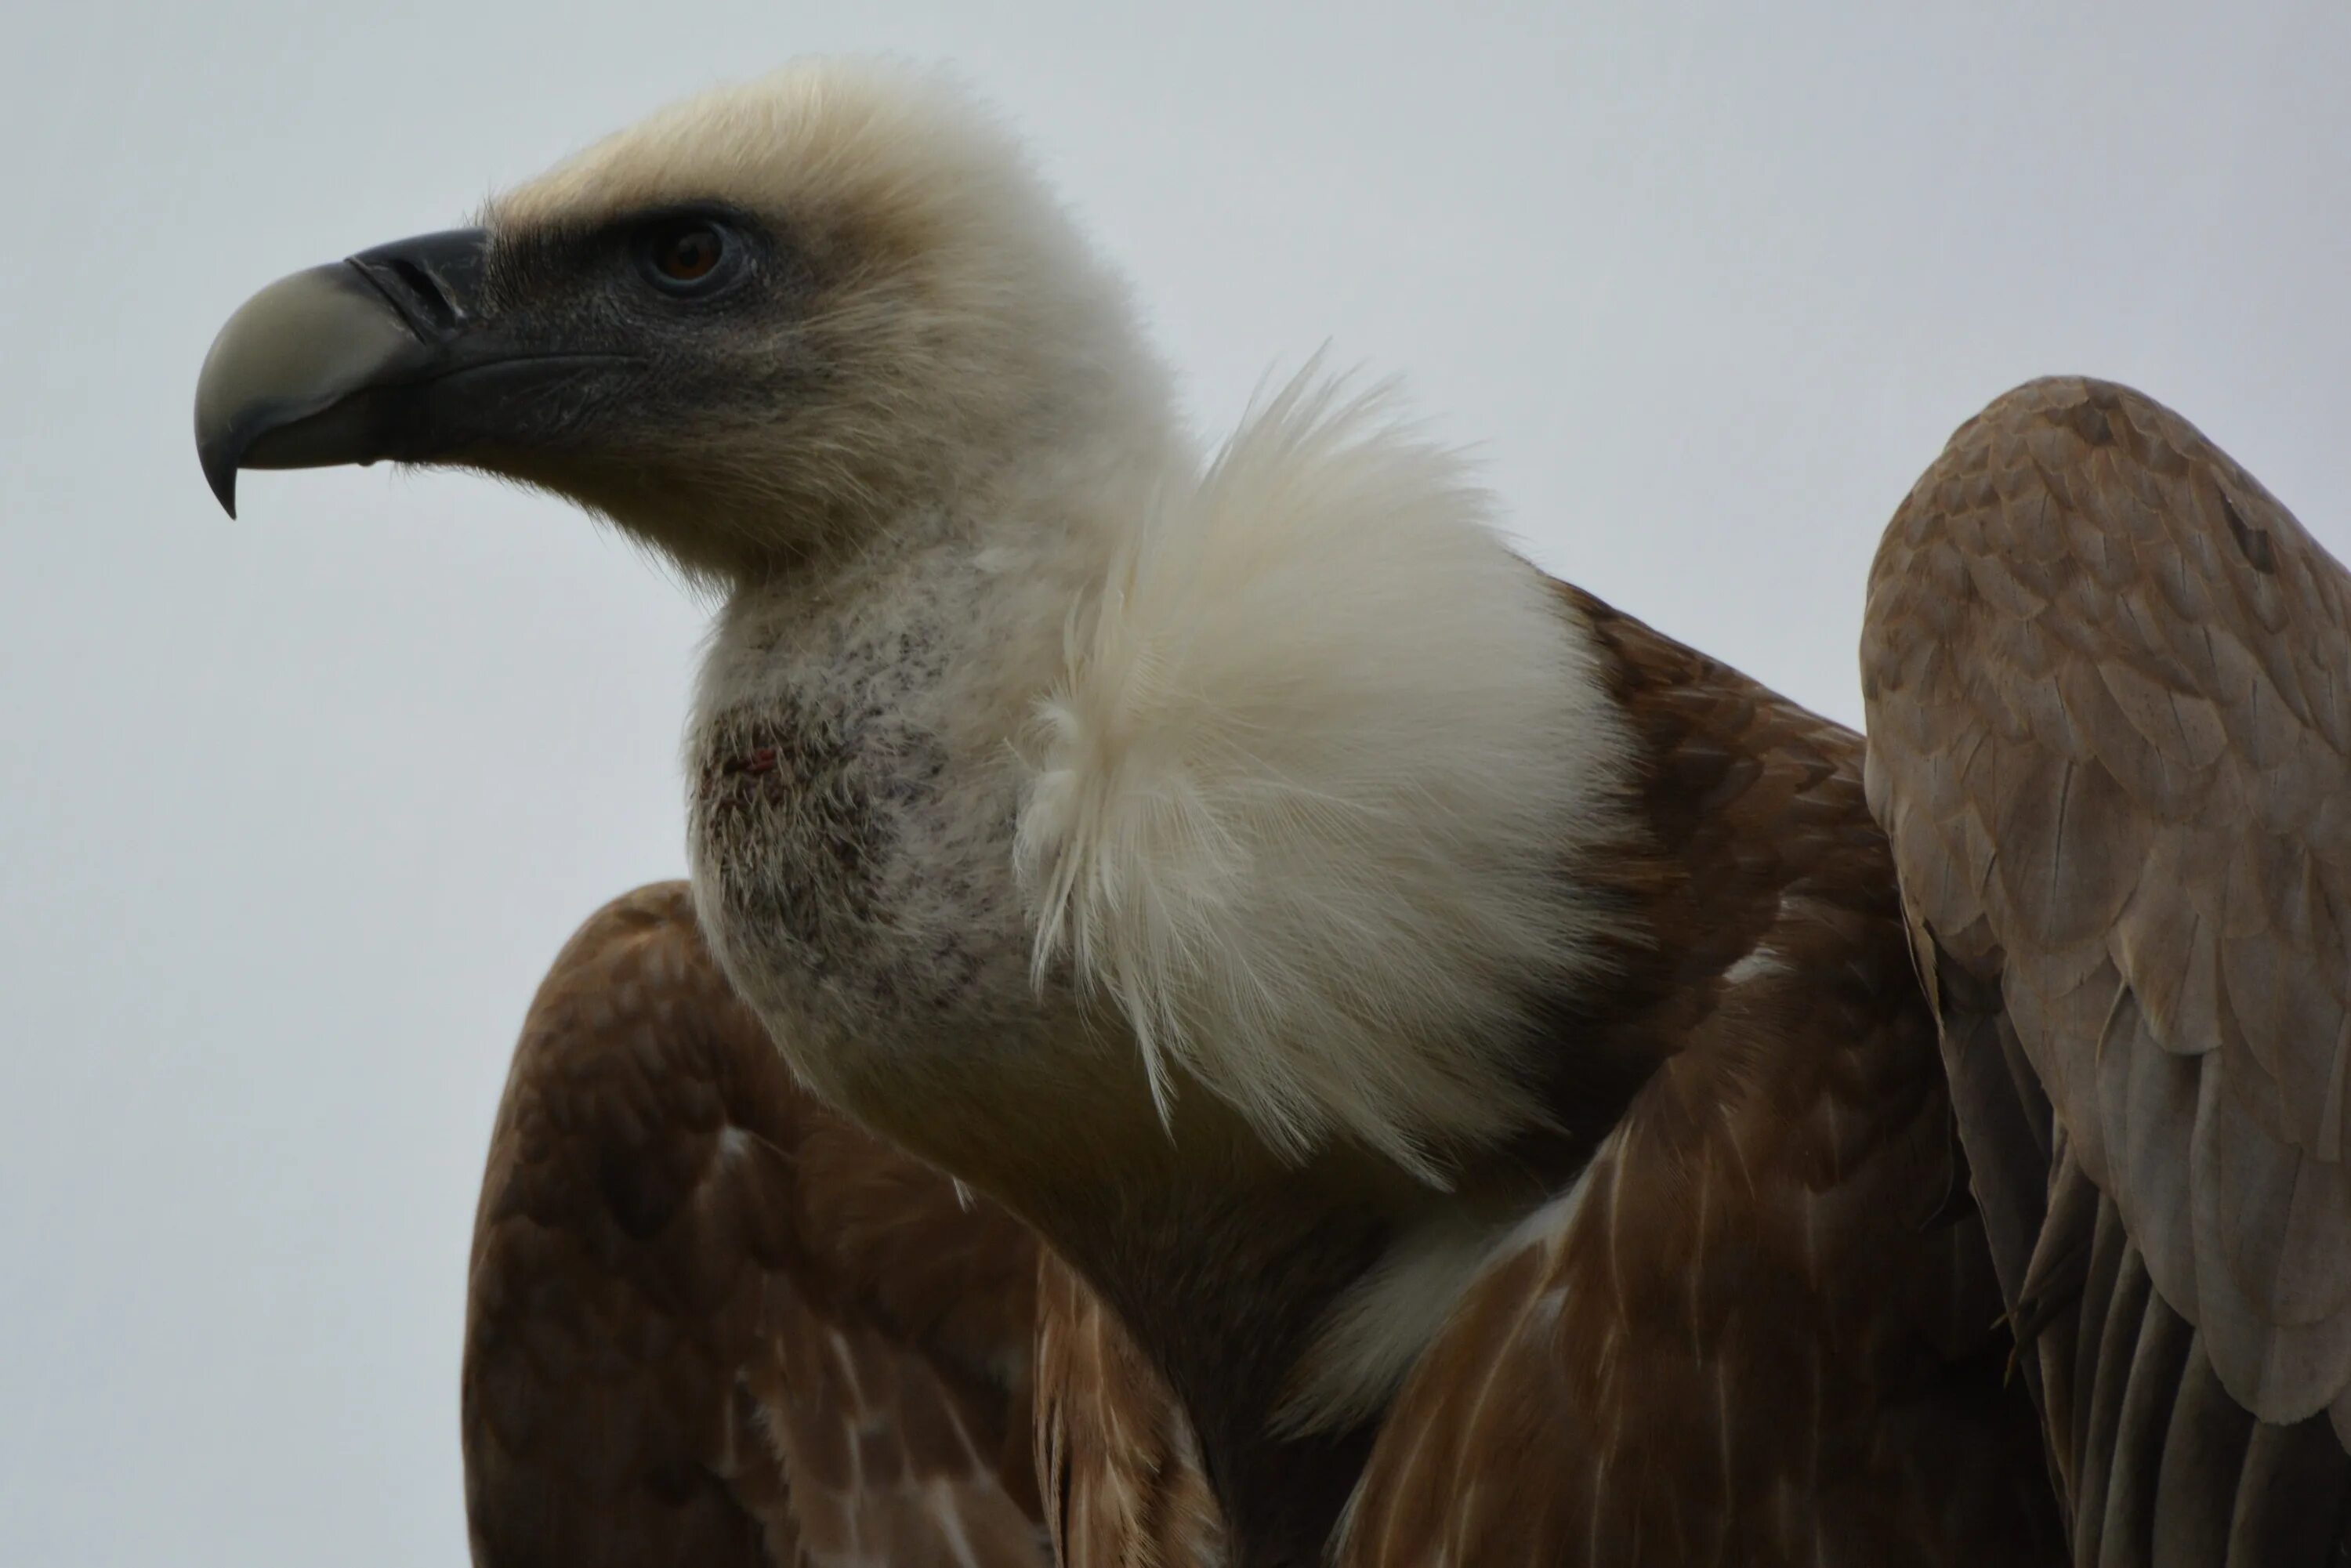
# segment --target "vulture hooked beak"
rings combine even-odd
[[[281,278],[252,297],[231,316],[209,350],[195,392],[194,427],[200,462],[215,497],[233,517],[236,471],[448,458],[479,445],[528,443],[534,431],[560,427],[568,391],[581,391],[580,371],[629,358],[619,354],[562,351],[526,341],[482,308],[487,232],[466,228],[405,239]]]

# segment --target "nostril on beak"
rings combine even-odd
[[[413,298],[411,302],[423,320],[439,332],[452,331],[464,319],[464,313],[428,270],[414,260],[404,257],[392,260],[389,270]]]
[[[487,235],[476,229],[423,235],[360,253],[348,258],[421,340],[442,342],[474,326],[477,312],[474,305],[481,281]]]

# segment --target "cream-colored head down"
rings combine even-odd
[[[484,214],[494,256],[533,256],[538,235],[576,235],[667,209],[738,209],[766,232],[759,283],[772,308],[732,312],[724,334],[684,332],[679,347],[699,360],[679,367],[706,389],[688,425],[630,454],[638,471],[584,490],[575,464],[542,477],[648,537],[693,572],[726,582],[764,573],[781,554],[846,541],[906,510],[967,499],[1045,452],[1068,450],[1072,431],[1098,431],[1111,443],[1165,408],[1165,376],[1134,331],[1123,282],[1096,261],[1006,129],[947,76],[876,61],[811,61],[675,103],[492,201]]]
[[[1280,1151],[1352,1138],[1437,1181],[1447,1155],[1524,1125],[1531,1008],[1578,982],[1595,916],[1574,894],[1577,856],[1616,833],[1623,742],[1594,678],[1587,632],[1505,541],[1459,459],[1400,423],[1385,396],[1345,393],[1312,371],[1258,406],[1210,462],[1195,455],[1114,275],[1094,257],[1001,126],[938,78],[881,66],[804,65],[669,109],[494,203],[487,223],[510,248],[674,206],[719,204],[771,233],[773,308],[679,328],[674,361],[700,412],[623,442],[625,463],[516,472],[594,506],[739,597],[822,576],[879,581],[871,563],[947,517],[980,554],[1004,540],[1057,587],[1029,605],[1050,656],[970,680],[995,728],[958,766],[1015,768],[1016,823],[938,833],[941,841],[981,841],[1020,904],[1040,986],[1066,982],[1102,1003],[1162,1102],[1192,1082],[1228,1100]],[[849,627],[887,620],[887,603],[844,609],[824,601]]]

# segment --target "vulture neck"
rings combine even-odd
[[[1312,1376],[1332,1316],[1393,1254],[1437,1236],[1451,1257],[1541,1199],[1522,1176],[1468,1180],[1450,1193],[1433,1190],[1387,1159],[1352,1146],[1328,1148],[1302,1163],[1276,1155],[1238,1113],[1198,1081],[1180,1077],[1164,1120],[1139,1051],[1115,1016],[1050,977],[1041,996],[1029,977],[1030,931],[1012,887],[989,883],[989,866],[1008,868],[1011,769],[991,783],[987,758],[1008,759],[1027,699],[1059,651],[1061,616],[1043,608],[1100,575],[1091,540],[1027,528],[973,538],[946,517],[907,520],[893,549],[868,553],[854,570],[875,583],[784,584],[740,596],[720,628],[698,729],[737,738],[697,742],[705,780],[726,756],[792,748],[789,736],[829,737],[801,747],[826,774],[810,793],[837,800],[846,773],[821,760],[836,732],[861,727],[893,754],[924,757],[877,708],[920,715],[924,747],[957,723],[971,732],[941,740],[945,777],[971,796],[935,821],[919,811],[875,831],[824,825],[821,838],[907,847],[917,866],[898,876],[860,851],[872,904],[904,903],[891,925],[937,930],[956,947],[935,960],[935,941],[900,952],[836,921],[841,894],[821,893],[829,913],[808,918],[756,905],[730,915],[713,868],[726,862],[784,863],[773,842],[727,850],[710,841],[721,818],[702,809],[695,883],[715,949],[805,1080],[863,1123],[993,1197],[1026,1220],[1108,1303],[1185,1407],[1241,1563],[1318,1563],[1415,1343]],[[935,964],[972,977],[906,1010],[875,997],[921,979]],[[1300,1431],[1286,1409],[1322,1383],[1344,1391],[1345,1409]],[[862,664],[866,646],[912,649],[936,678]],[[821,962],[761,944],[778,926],[800,924]],[[886,816],[899,784],[885,778],[871,787]],[[792,877],[811,887],[810,854],[794,853]],[[746,731],[726,716],[749,708],[766,727]],[[747,654],[739,683],[722,673],[736,649]],[[990,573],[986,592],[962,586],[975,570]],[[852,664],[821,667],[846,646]]]
[[[700,920],[726,971],[806,1082],[868,1124],[999,1200],[1031,1224],[1106,1300],[1185,1406],[1242,1563],[1318,1563],[1398,1385],[1471,1278],[1512,1225],[1571,1183],[1653,1061],[1621,1060],[1592,1029],[1584,998],[1535,1009],[1529,1095],[1557,1113],[1481,1145],[1456,1143],[1444,1190],[1341,1134],[1302,1159],[1276,1153],[1239,1113],[1179,1068],[1165,1118],[1126,1024],[1059,968],[1033,975],[1034,926],[1011,853],[1023,790],[1019,756],[1040,699],[1066,670],[1072,611],[1099,591],[1125,536],[1171,468],[1168,445],[1092,444],[1047,465],[1040,488],[994,487],[907,514],[844,559],[741,587],[722,615],[705,669],[690,748],[699,772],[692,838]]]

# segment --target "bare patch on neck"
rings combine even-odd
[[[1507,548],[1459,458],[1398,426],[1383,394],[1346,397],[1310,371],[1251,416],[1200,480],[1169,485],[1069,634],[1067,664],[1027,749],[1034,779],[1019,827],[1018,865],[1034,912],[1039,975],[1067,955],[1081,983],[1113,1000],[1137,1040],[1164,1113],[1180,1066],[1239,1110],[1275,1149],[1300,1155],[1336,1134],[1357,1138],[1439,1186],[1451,1154],[1505,1136],[1540,1115],[1526,1076],[1538,1006],[1583,982],[1602,914],[1573,875],[1583,853],[1623,837],[1618,805],[1629,745],[1598,677],[1590,635],[1541,575]]]

